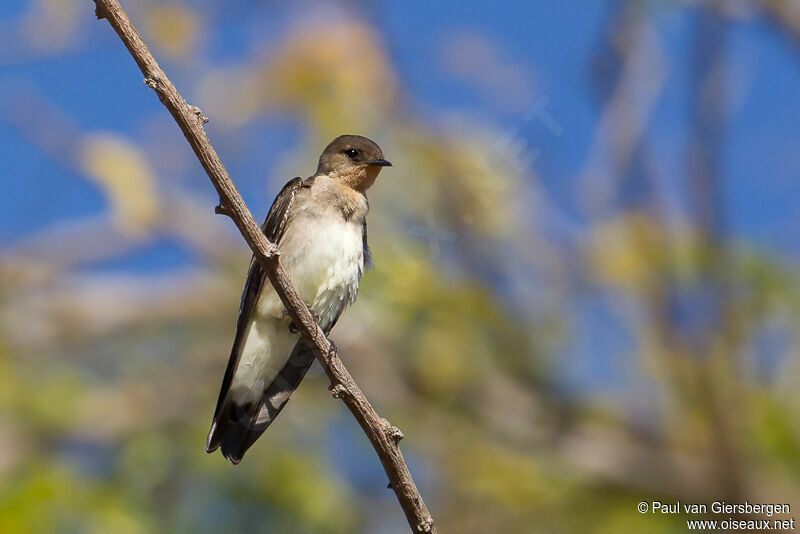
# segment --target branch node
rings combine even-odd
[[[346,388],[340,384],[331,385],[329,389],[331,392],[333,398],[340,399],[344,396],[347,392]]]
[[[207,124],[209,121],[209,117],[205,116],[201,108],[197,106],[186,104],[190,112],[195,115],[198,120],[203,124]]]
[[[433,526],[433,519],[429,517],[425,520],[417,525],[418,532],[427,533],[432,532]]]
[[[278,246],[273,243],[269,243],[269,245],[267,248],[267,253],[266,257],[275,257],[280,255],[280,251],[278,247]]]
[[[151,76],[146,76],[143,81],[149,88],[153,90],[157,90],[158,85],[158,81],[155,77]]]
[[[230,217],[233,218],[232,213],[224,203],[221,199],[219,203],[214,209],[215,214],[225,215]]]
[[[384,431],[389,438],[397,445],[404,437],[403,432],[397,427],[393,425],[387,420],[382,418],[382,424]]]
[[[107,18],[107,12],[102,5],[95,2],[96,6],[95,13],[97,19],[100,20]]]
[[[280,250],[276,245],[269,243],[266,247],[266,251],[263,253],[259,251],[254,253],[254,255],[257,259],[261,261],[268,262],[272,260],[272,258],[280,256]],[[296,324],[295,326],[298,332],[302,331]],[[233,216],[230,217],[236,222],[236,218]],[[285,313],[288,314],[288,309]]]
[[[330,339],[328,339],[329,345],[329,347],[327,353],[327,361],[330,361],[335,358],[338,358],[338,348],[334,342]]]

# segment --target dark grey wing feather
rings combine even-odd
[[[363,270],[367,270],[373,267],[373,261],[371,251],[368,245],[367,234],[367,224],[365,217],[362,227],[363,256],[363,263],[364,267]]]
[[[241,411],[232,406],[226,408],[226,401],[241,352],[248,324],[259,297],[266,276],[259,262],[252,257],[243,291],[238,318],[235,338],[223,380],[211,428],[206,442],[206,451],[210,453],[220,446],[231,425],[249,417],[247,413],[234,413]],[[283,236],[297,191],[304,187],[302,178],[294,178],[284,186],[274,201],[263,225],[262,230],[271,242],[278,244]]]
[[[269,241],[276,244],[280,244],[286,228],[287,223],[292,213],[290,209],[296,197],[297,192],[304,187],[309,187],[313,182],[313,178],[304,180],[297,177],[288,182],[282,189],[276,198],[269,212],[262,228]]]

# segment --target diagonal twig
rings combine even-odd
[[[108,20],[144,74],[146,84],[153,89],[178,124],[219,194],[220,203],[215,212],[228,215],[236,225],[265,271],[280,298],[301,334],[315,345],[318,359],[330,380],[334,396],[343,400],[369,439],[378,455],[389,478],[389,486],[395,493],[413,532],[436,533],[436,528],[409,471],[398,446],[403,433],[377,414],[340,360],[335,346],[329,342],[302,299],[294,288],[279,261],[279,251],[276,245],[268,241],[246,206],[205,132],[203,126],[208,120],[199,108],[187,104],[161,68],[117,0],[95,0],[97,18]]]

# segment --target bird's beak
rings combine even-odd
[[[372,166],[381,167],[392,166],[392,163],[384,159],[376,159],[378,160],[373,160],[365,162],[367,166]]]

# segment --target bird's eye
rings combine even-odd
[[[348,159],[354,159],[357,155],[358,153],[356,149],[349,149],[345,150],[345,154]]]

